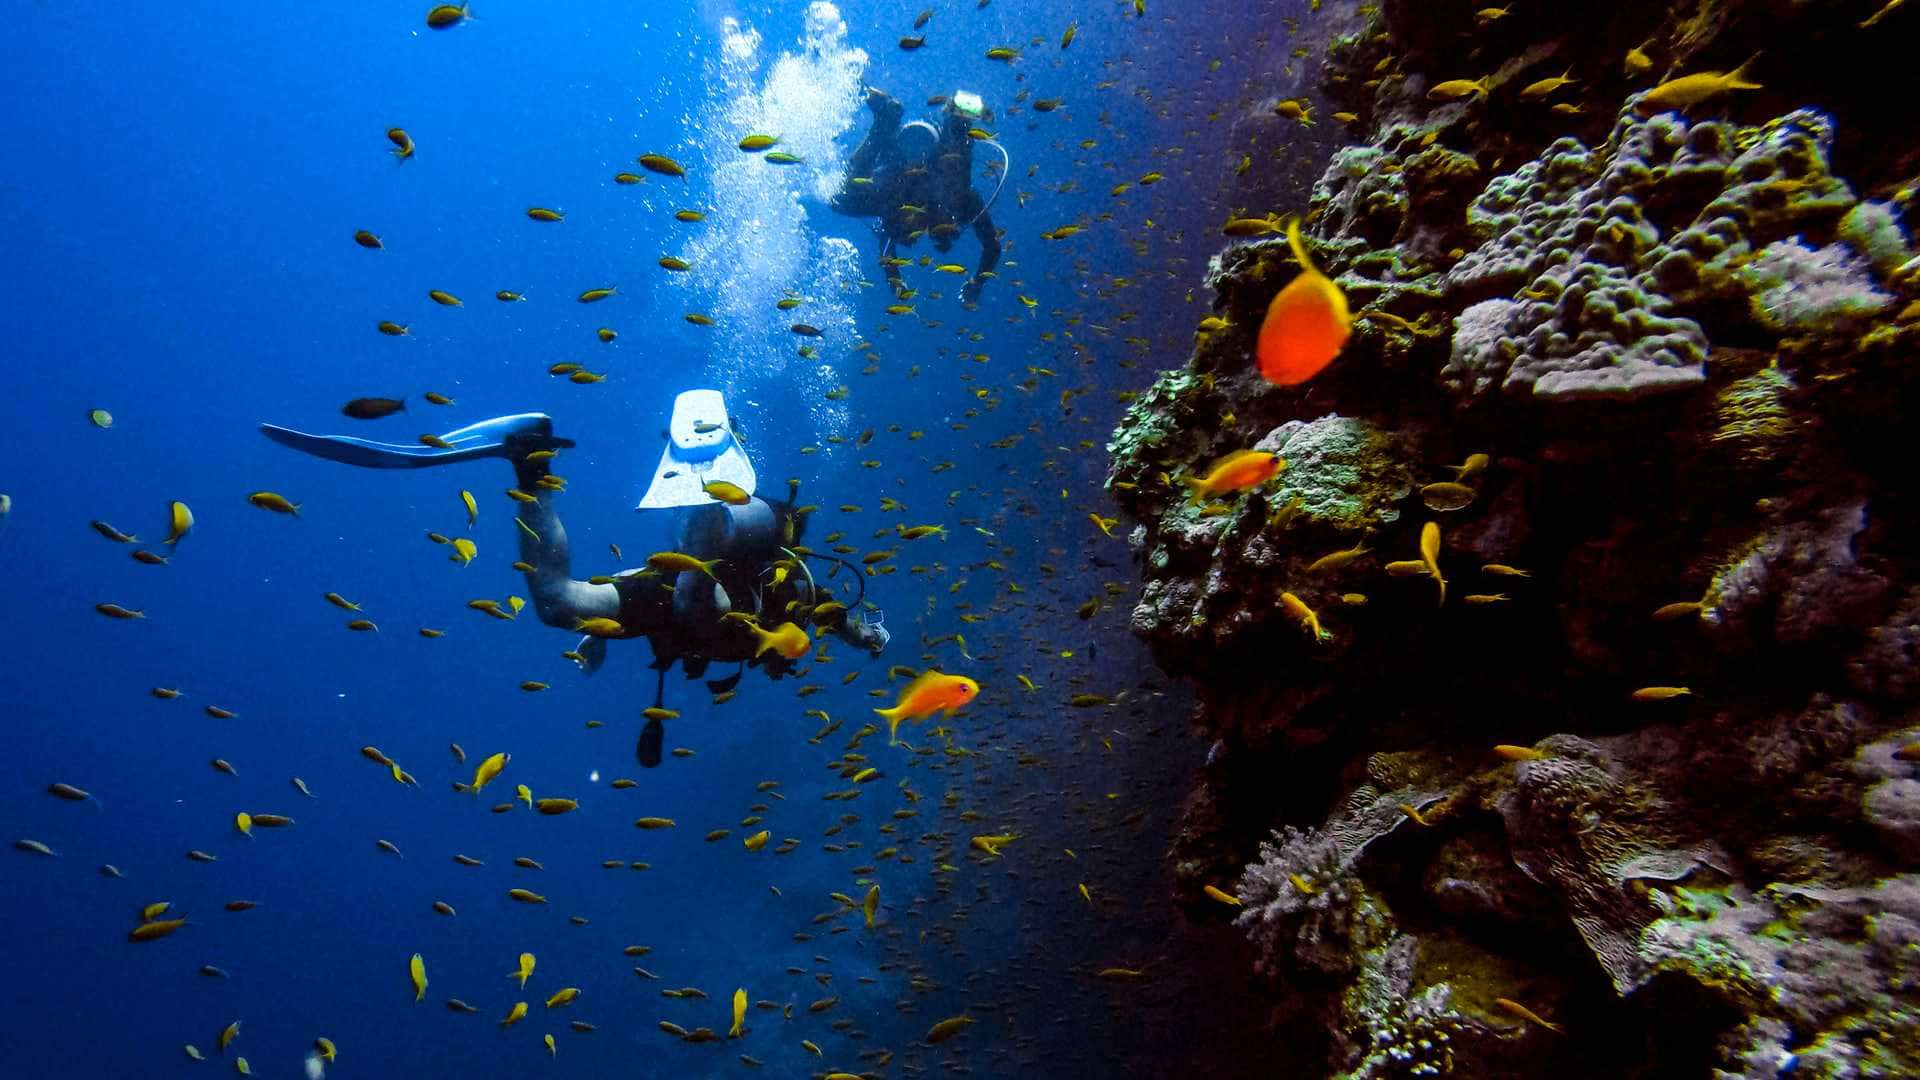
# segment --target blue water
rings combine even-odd
[[[247,1056],[257,1076],[297,1076],[316,1035],[339,1044],[334,1077],[667,1075],[773,1075],[964,1066],[979,1076],[1146,1076],[1174,1063],[1237,1072],[1234,1041],[1252,1030],[1231,999],[1233,931],[1186,929],[1170,907],[1160,859],[1201,746],[1186,734],[1182,690],[1162,684],[1125,628],[1133,581],[1123,541],[1098,535],[1105,439],[1128,391],[1184,360],[1221,218],[1313,168],[1300,154],[1236,181],[1233,117],[1264,95],[1292,92],[1274,12],[1104,3],[937,3],[924,50],[898,50],[916,7],[848,1],[833,16],[803,4],[502,3],[449,32],[424,28],[425,5],[9,4],[0,98],[10,122],[0,193],[4,270],[0,562],[10,615],[0,633],[8,714],[0,783],[5,839],[39,839],[57,858],[5,850],[0,908],[15,999],[0,1030],[5,1076],[191,1076]],[[588,680],[560,656],[572,634],[468,611],[466,600],[522,593],[504,463],[378,474],[304,458],[260,438],[260,421],[402,441],[502,413],[543,410],[580,446],[557,462],[577,576],[616,571],[669,544],[668,524],[634,512],[674,392],[707,384],[724,389],[768,491],[800,478],[816,547],[832,529],[869,551],[892,524],[948,524],[952,536],[901,545],[898,573],[868,579],[895,641],[872,662],[839,645],[801,681],[749,674],[726,706],[673,673],[667,745],[696,751],[641,770],[632,743],[654,686],[644,643],[614,643],[605,670]],[[866,127],[862,79],[919,102],[964,85],[1002,111],[1023,88],[1068,107],[998,119],[1014,168],[994,213],[1009,247],[977,313],[958,306],[956,280],[913,266],[920,318],[890,318],[868,226],[813,207]],[[952,724],[954,754],[922,759],[872,738],[861,748],[887,775],[851,803],[820,800],[845,782],[829,770],[897,663],[975,676],[986,689]],[[98,518],[163,549],[169,500],[191,505],[198,522],[164,566],[143,566],[87,526]],[[691,1046],[660,1033],[657,1020],[726,1032],[734,987],[796,1013],[750,1011],[745,1039]],[[780,170],[731,148],[755,120],[802,150],[806,165]],[[488,812],[516,784],[581,801],[570,816]],[[142,905],[165,899],[191,922],[166,941],[128,943]],[[745,853],[739,821],[756,802],[794,854]],[[476,799],[448,788],[496,749],[514,755],[500,785]],[[341,403],[363,395],[407,396],[409,413],[365,425],[339,416]],[[880,928],[812,918],[880,884]],[[645,151],[675,155],[690,177],[613,183]],[[920,1043],[933,1021],[965,1011],[976,1026],[939,1048]],[[359,601],[379,633],[350,633],[327,591]],[[966,851],[969,834],[1020,833],[999,861]],[[459,568],[427,531],[474,538],[480,557]],[[822,327],[820,363],[797,357],[793,317]],[[226,1062],[189,1062],[187,1042],[214,1058],[218,1031],[244,1021]],[[421,780],[406,788],[358,752],[374,744]],[[292,828],[235,831],[240,810],[292,815]],[[830,854],[823,833],[847,812],[858,849]],[[248,505],[265,488],[302,504],[297,519]],[[582,387],[545,373],[563,360],[609,376]],[[1115,986],[1090,974],[1113,965],[1148,969],[1145,983]],[[539,959],[524,995],[505,976],[523,950]],[[1125,692],[1117,707],[1072,709],[1071,694]],[[416,1005],[406,964],[418,951],[432,985]],[[1108,189],[1152,170],[1169,179],[1117,199]],[[409,131],[418,153],[397,163],[383,133]],[[95,793],[92,806],[46,795],[57,780]],[[846,722],[815,746],[813,706]],[[813,298],[791,317],[771,307],[787,288]],[[460,489],[480,498],[480,522],[467,533]],[[102,601],[144,611],[143,621],[102,618]],[[981,59],[1001,43],[1027,54],[1011,66]],[[1075,221],[1088,231],[1058,244],[1038,234]],[[675,817],[674,830],[636,831],[638,815]],[[533,1014],[505,1032],[496,1023],[520,999]],[[541,1007],[563,985],[583,991],[569,1008]],[[529,206],[562,209],[564,223],[529,222]],[[683,277],[656,268],[667,253],[695,263]],[[600,285],[619,294],[590,307],[572,297]],[[544,907],[508,900],[511,886],[546,894]]]

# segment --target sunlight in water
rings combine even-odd
[[[680,256],[709,272],[675,279],[689,294],[689,310],[703,310],[715,318],[711,369],[729,386],[757,395],[792,386],[811,399],[816,438],[849,427],[846,407],[821,396],[840,380],[826,363],[805,361],[796,350],[811,343],[823,359],[843,354],[856,337],[852,291],[860,277],[858,247],[841,237],[816,235],[809,227],[803,200],[823,202],[838,189],[845,161],[834,140],[850,127],[861,104],[861,81],[868,54],[846,43],[846,24],[833,3],[811,3],[797,48],[764,63],[761,32],[737,18],[723,20],[721,56],[707,65],[712,95],[694,126],[700,135],[713,196],[705,229],[692,236]],[[749,132],[779,136],[777,149],[804,159],[802,164],[778,165],[736,146]],[[806,338],[783,331],[788,323],[804,323],[822,331],[820,338]],[[776,303],[790,292],[806,299],[790,312],[778,312]]]

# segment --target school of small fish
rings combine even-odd
[[[617,913],[579,908],[564,894],[529,887],[546,865],[533,854],[490,862],[478,839],[498,815],[530,814],[565,832],[572,843],[604,843],[608,869],[647,870],[646,837],[685,827],[711,844],[711,858],[761,860],[773,895],[784,896],[780,858],[808,847],[833,858],[846,884],[820,893],[811,922],[779,928],[795,942],[817,941],[814,968],[743,970],[707,987],[675,986],[677,972],[662,964],[657,971],[630,963],[654,946],[629,944],[604,951],[641,981],[669,986],[648,991],[663,1035],[688,1043],[734,1044],[742,1064],[757,1066],[775,1041],[819,1061],[828,1080],[877,1075],[897,1061],[907,1071],[973,1071],[962,1047],[997,1040],[1018,1047],[1023,1036],[1001,1021],[994,988],[968,979],[966,1010],[926,1020],[924,1037],[900,1048],[864,1046],[862,1022],[845,1003],[829,955],[838,943],[871,941],[879,972],[900,987],[894,1009],[914,1013],[921,999],[950,1000],[919,956],[929,946],[963,949],[967,931],[965,902],[942,920],[928,916],[932,901],[990,900],[1000,875],[1059,869],[1078,883],[1066,892],[1097,916],[1121,902],[1099,880],[1097,859],[1034,844],[1040,817],[1059,812],[1045,802],[1050,787],[1066,788],[1086,829],[1120,843],[1148,809],[1126,804],[1122,792],[1091,794],[1079,781],[1046,781],[1019,792],[970,791],[990,762],[1043,773],[1057,766],[1015,734],[1014,719],[1074,722],[1079,739],[1112,755],[1118,739],[1137,740],[1167,730],[1148,707],[1157,694],[1149,678],[1132,688],[1100,688],[1072,664],[1078,647],[1044,617],[1073,609],[1082,621],[1113,610],[1133,586],[1118,575],[1123,523],[1094,494],[1068,491],[1070,454],[1096,457],[1099,441],[1061,432],[1091,422],[1075,399],[1100,392],[1044,363],[1093,365],[1132,311],[1097,317],[1064,308],[1043,309],[1021,276],[1021,245],[1058,247],[1118,234],[1144,260],[1153,219],[1129,212],[1147,190],[1191,178],[1174,148],[1155,148],[1145,169],[1108,161],[1113,208],[1036,228],[1020,215],[1005,229],[1008,257],[1000,264],[1017,303],[1008,325],[1035,323],[1040,346],[1058,358],[990,382],[993,358],[980,350],[984,329],[952,326],[959,344],[942,350],[942,363],[959,362],[970,407],[947,421],[956,432],[1003,407],[1026,405],[1036,415],[1025,429],[981,448],[1008,454],[1023,444],[1038,451],[1040,477],[1024,488],[955,490],[932,506],[900,477],[836,508],[845,521],[820,542],[864,580],[926,587],[922,622],[937,613],[980,624],[971,646],[964,633],[920,634],[916,666],[858,666],[811,630],[846,615],[843,605],[823,605],[794,619],[746,619],[760,654],[774,654],[797,665],[794,715],[805,743],[831,755],[818,763],[843,783],[824,795],[834,814],[823,819],[790,805],[778,779],[718,780],[738,796],[740,813],[652,801],[636,780],[612,777],[604,787],[554,793],[539,778],[556,770],[541,763],[537,739],[513,748],[477,746],[474,764],[458,742],[448,763],[409,762],[415,774],[373,745],[339,747],[376,766],[364,771],[366,785],[398,784],[410,797],[465,799],[472,807],[476,851],[418,851],[401,839],[368,835],[359,856],[376,875],[382,860],[430,858],[471,870],[471,886],[443,896],[384,897],[399,908],[463,922],[502,897],[528,923],[476,932],[476,942],[508,934],[535,951],[500,954],[492,983],[457,981],[440,965],[448,957],[424,948],[366,958],[369,1003],[388,1008],[427,1003],[430,987],[456,1015],[488,1016],[502,1032],[535,1018],[582,1038],[632,1012],[632,1002],[601,1004],[589,971],[538,958],[559,917],[576,927]],[[1452,566],[1440,518],[1473,504],[1478,479],[1495,466],[1485,452],[1438,473],[1417,491],[1431,518],[1423,522],[1417,550],[1375,553],[1357,536],[1351,546],[1324,553],[1278,595],[1306,649],[1325,648],[1348,628],[1334,608],[1360,608],[1368,596],[1355,590],[1363,573],[1431,582],[1436,605],[1447,605],[1449,572],[1484,591],[1457,593],[1457,604],[1489,609],[1523,598],[1528,571],[1498,563]],[[1212,315],[1199,323],[1198,334],[1245,337],[1246,370],[1277,386],[1301,386],[1336,366],[1357,320],[1337,282],[1317,268],[1302,228],[1312,219],[1237,206],[1223,220],[1225,236],[1285,251],[1290,268],[1274,281],[1274,292],[1259,327],[1237,327]],[[1125,140],[1109,107],[1023,89],[1001,105],[996,124],[1026,123],[1077,168],[1105,141]],[[216,958],[226,916],[203,910],[180,912],[159,882],[102,937],[124,933],[128,944]],[[1230,512],[1232,499],[1284,479],[1286,462],[1274,453],[1246,447],[1184,475],[1161,477],[1201,517]],[[244,862],[255,848],[298,843],[300,831],[284,806],[231,807],[181,849],[184,863]],[[90,527],[137,562],[158,568],[189,560],[198,522],[185,501],[153,498],[142,522],[154,546],[110,523],[92,519]],[[1083,59],[1094,31],[1076,22],[974,54],[1042,84],[1064,55]],[[14,839],[16,852],[46,858],[111,851],[110,811],[93,791],[49,777],[46,792],[67,803],[86,803],[104,817],[66,837]],[[966,275],[962,263],[936,263],[932,256],[893,260],[918,283],[889,298],[884,315],[939,330],[940,275]],[[1697,72],[1653,85],[1639,100],[1640,109],[1686,108],[1723,94],[1756,89],[1746,65],[1724,72]],[[666,183],[694,202],[700,165],[692,156],[649,149],[609,179],[623,189]],[[553,281],[544,288],[494,290],[498,304],[533,304],[568,297],[595,312],[620,312],[628,294],[613,283]],[[1510,92],[1520,102],[1546,102],[1577,73],[1542,76],[1507,92],[1488,77],[1442,81],[1428,89],[1429,98],[1472,103]],[[447,532],[477,531],[510,514],[513,506],[565,492],[566,480],[548,473],[537,491],[505,490],[507,514],[489,515],[486,500],[455,487],[446,496],[445,511],[465,519]],[[892,415],[881,429],[868,428],[857,439],[829,435],[824,444],[864,448],[876,442],[910,459],[909,446],[940,418],[903,413],[896,403],[878,406]],[[467,303],[454,292],[431,286],[410,295],[415,308],[424,300],[433,308],[368,321],[387,338],[409,338],[429,318],[461,318]],[[314,584],[311,603],[327,603],[357,641],[377,643],[382,637],[377,600]],[[329,511],[323,492],[301,502],[270,488],[234,494],[260,512],[248,523],[301,528],[301,519]],[[241,722],[254,707],[223,699],[217,686],[154,686],[147,692],[160,710],[181,699],[217,723]],[[1008,567],[1024,565],[1034,553],[996,532],[1016,516],[1059,522],[1037,564],[1038,580],[1018,581]],[[1049,182],[1038,164],[1010,178],[1007,204],[1021,208],[1046,195],[1083,191],[1092,181],[1061,174]],[[1141,957],[1082,958],[1074,970],[1091,985],[1152,980],[1152,967]],[[838,717],[805,701],[834,683],[863,683],[882,724],[862,715]],[[805,342],[800,355],[816,357],[823,330],[783,313],[804,315],[805,283],[793,283],[768,322]],[[352,421],[392,425],[415,415],[406,396],[357,396],[337,408]],[[901,53],[933,54],[954,15],[922,11],[897,39]],[[561,235],[586,226],[582,215],[529,199],[515,213],[530,229]],[[163,623],[167,613],[134,606],[139,597],[101,598],[92,606],[131,633]],[[456,566],[444,571],[477,576],[488,561],[480,542],[467,536],[426,535]],[[585,388],[630,375],[615,360],[548,365],[547,375]],[[776,131],[740,131],[735,146],[773,165],[805,165]],[[1169,265],[1130,277],[1103,269],[1093,292],[1115,309],[1125,290],[1151,278],[1191,276],[1191,266]],[[439,4],[425,12],[425,28],[456,37],[487,32],[466,4]],[[367,259],[392,258],[401,231],[352,223],[340,231]],[[638,573],[714,575],[714,563],[673,551],[653,552]],[[1684,707],[1693,690],[1652,684],[1629,692],[1628,701],[1651,709]],[[351,791],[315,793],[285,762],[305,817],[319,817]],[[477,597],[466,604],[489,619],[511,622],[527,602],[517,595]],[[1117,572],[1093,595],[1066,595],[1076,562]],[[396,168],[433,147],[418,147],[404,127],[384,131]],[[208,1018],[217,1053],[227,1055],[242,1038],[242,1020]],[[260,899],[236,896],[222,905],[226,915],[273,920],[274,908]],[[501,688],[534,700],[554,685],[534,671],[506,680]],[[1274,116],[1314,126],[1313,101],[1294,97],[1271,106]],[[848,540],[853,520],[890,515],[871,548]],[[593,638],[621,638],[626,630],[614,619],[583,619],[575,629]],[[1681,600],[1652,613],[1656,621],[1699,616],[1705,600]],[[1145,0],[1117,6],[1110,35],[1145,19]],[[705,484],[715,502],[740,505],[751,496],[732,483]],[[619,357],[621,330],[602,324],[593,333],[601,352]],[[1547,751],[1517,745],[1491,749],[1497,759],[1538,761]],[[309,1060],[332,1064],[339,1052],[333,1040],[316,1032]],[[656,264],[669,275],[699,275],[708,268],[660,255]],[[879,345],[859,341],[854,355],[865,375],[881,362]],[[1128,351],[1118,363],[1132,369],[1148,351],[1144,337],[1120,338]],[[715,211],[683,205],[671,214],[680,225],[699,226]],[[417,391],[429,413],[457,404],[447,393]],[[459,614],[417,629],[420,638],[441,639]],[[1553,1029],[1521,1003],[1494,1003],[1518,1018]],[[88,409],[86,420],[104,433],[116,418],[104,408]],[[1205,886],[1210,901],[1236,908],[1242,901],[1216,885]],[[680,721],[680,711],[657,705],[643,712],[653,722]],[[1100,131],[1067,136],[1080,107]],[[1629,51],[1625,64],[1636,73],[1652,66],[1640,49]],[[914,463],[931,476],[955,468],[954,460]],[[545,1031],[538,1043],[551,1057],[565,1044]],[[228,759],[216,757],[210,767],[226,777],[240,774]],[[12,499],[0,493],[0,531],[9,524]],[[441,435],[410,436],[426,446],[449,447]],[[702,311],[680,317],[693,326],[713,326]],[[205,962],[199,972],[219,979],[230,969]],[[1250,154],[1231,165],[1235,177],[1249,172]],[[826,743],[851,719],[853,731],[829,748]],[[825,396],[844,401],[855,392],[843,384]],[[1478,13],[1483,24],[1501,19],[1502,9]],[[823,506],[801,506],[802,516],[825,516]],[[797,574],[797,554],[775,572]],[[860,464],[879,471],[882,449]],[[183,1041],[183,1053],[201,1061],[202,1050]],[[733,690],[714,693],[713,707],[724,706]],[[1100,81],[1096,92],[1118,91],[1118,81]],[[250,1075],[251,1064],[233,1056],[234,1068]],[[479,797],[497,782],[497,803]],[[692,746],[674,750],[677,759],[696,756]],[[846,669],[836,680],[826,678],[831,665]],[[1095,854],[1104,846],[1095,839],[1085,849]]]

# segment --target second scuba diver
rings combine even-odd
[[[678,661],[689,679],[699,678],[713,661],[741,663],[741,672],[707,684],[715,693],[731,690],[748,664],[762,667],[775,679],[792,670],[803,651],[806,630],[825,632],[877,656],[890,639],[877,606],[866,601],[863,569],[832,556],[795,549],[805,525],[794,504],[797,483],[781,503],[753,496],[755,478],[717,390],[692,390],[677,396],[659,466],[637,509],[681,509],[674,553],[657,553],[650,566],[587,581],[572,577],[568,537],[552,503],[562,485],[549,468],[555,452],[575,444],[553,434],[551,418],[535,413],[494,418],[436,437],[432,446],[379,443],[352,436],[315,436],[272,425],[261,425],[268,438],[311,455],[366,468],[419,468],[487,457],[504,457],[514,465],[520,554],[534,609],[543,623],[570,630],[589,630],[572,655],[589,675],[602,665],[608,638],[648,638],[658,673],[654,706],[661,707],[666,670]],[[816,581],[806,564],[808,559],[837,561],[852,570],[857,592],[845,603]],[[638,757],[649,768],[659,762],[664,731],[660,719],[650,718],[639,740]],[[673,556],[690,556],[704,567],[677,567]]]
[[[970,227],[982,247],[976,270],[960,291],[963,302],[974,304],[997,263],[1002,248],[989,211],[1001,187],[984,199],[972,188],[973,145],[980,141],[1001,153],[998,185],[1004,185],[1009,164],[1004,150],[977,127],[988,119],[980,96],[960,90],[947,97],[939,127],[923,119],[901,124],[904,109],[897,99],[870,87],[866,101],[874,116],[869,132],[849,160],[846,180],[829,204],[834,211],[849,216],[879,218],[877,230],[883,239],[880,259],[888,281],[897,296],[905,288],[898,268],[899,250],[928,235],[939,252],[948,252],[961,232]]]

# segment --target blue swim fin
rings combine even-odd
[[[552,436],[552,419],[545,414],[529,413],[492,418],[438,436],[450,447],[435,447],[422,444],[389,444],[347,435],[313,435],[270,424],[261,424],[261,430],[269,439],[307,454],[347,464],[371,468],[421,468],[487,457],[511,458],[540,449],[569,448],[576,444],[571,440]]]

